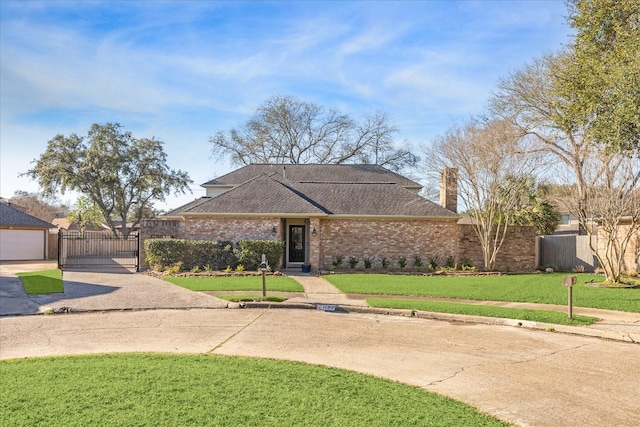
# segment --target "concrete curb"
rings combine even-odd
[[[581,327],[544,323],[517,319],[497,318],[480,316],[418,311],[414,310],[377,308],[352,305],[313,303],[294,303],[248,302],[243,305],[227,308],[268,309],[276,308],[283,309],[309,309],[343,313],[357,313],[400,316],[413,318],[477,324],[508,326],[580,336],[590,337],[636,344],[640,344],[640,342],[633,340],[630,336],[615,332],[595,329],[589,329]]]

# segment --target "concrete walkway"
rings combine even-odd
[[[303,286],[304,290],[304,296],[289,298],[286,302],[295,303],[326,304],[334,304],[348,307],[353,306],[366,307],[367,305],[363,298],[347,295],[343,293],[322,277],[302,273],[286,272],[287,276],[295,280]]]

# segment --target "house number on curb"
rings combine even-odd
[[[576,282],[576,276],[565,276],[564,279],[563,283],[568,289],[568,316],[569,320],[572,320],[572,289]]]

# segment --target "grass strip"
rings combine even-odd
[[[563,325],[570,325],[574,326],[585,325],[589,325],[595,323],[598,319],[594,317],[578,315],[573,315],[573,319],[569,320],[566,313],[553,311],[515,308],[437,301],[381,298],[371,298],[366,300],[367,304],[372,307],[413,310],[431,312],[445,313],[522,320]]]
[[[262,291],[262,276],[196,276],[194,277],[166,277],[164,280],[193,291]],[[266,287],[268,291],[285,292],[304,292],[303,288],[299,283],[289,277],[272,276],[266,278]]]
[[[0,404],[3,425],[20,426],[48,425],[81,426],[89,425],[184,426],[192,425],[265,426],[503,426],[507,424],[478,411],[467,404],[408,385],[340,369],[283,361],[222,356],[148,354],[109,354],[52,358],[18,359],[0,362],[0,377],[3,383]]]
[[[49,270],[30,272],[20,272],[16,274],[21,280],[27,294],[33,295],[37,295],[55,293],[60,293],[64,292],[64,288],[62,280],[62,275],[61,270],[57,269]]]
[[[271,296],[266,296],[266,297],[254,295],[226,295],[216,295],[217,298],[223,299],[228,301],[237,302],[263,301],[274,302],[283,302],[287,300],[287,297]]]
[[[344,293],[383,295],[440,297],[489,301],[524,302],[567,305],[567,289],[563,284],[563,278],[569,274],[556,273],[489,276],[417,276],[378,274],[341,274],[322,276]],[[640,312],[640,289],[601,288],[586,286],[591,282],[602,282],[603,276],[589,274],[571,274],[577,276],[577,283],[573,288],[573,306],[633,312]]]

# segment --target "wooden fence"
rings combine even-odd
[[[594,271],[598,266],[597,260],[589,245],[590,236],[576,236],[549,235],[545,236],[538,236],[538,257],[540,266],[554,266],[561,270],[570,271],[576,267],[584,267],[585,271]],[[598,238],[594,235],[594,248]]]

